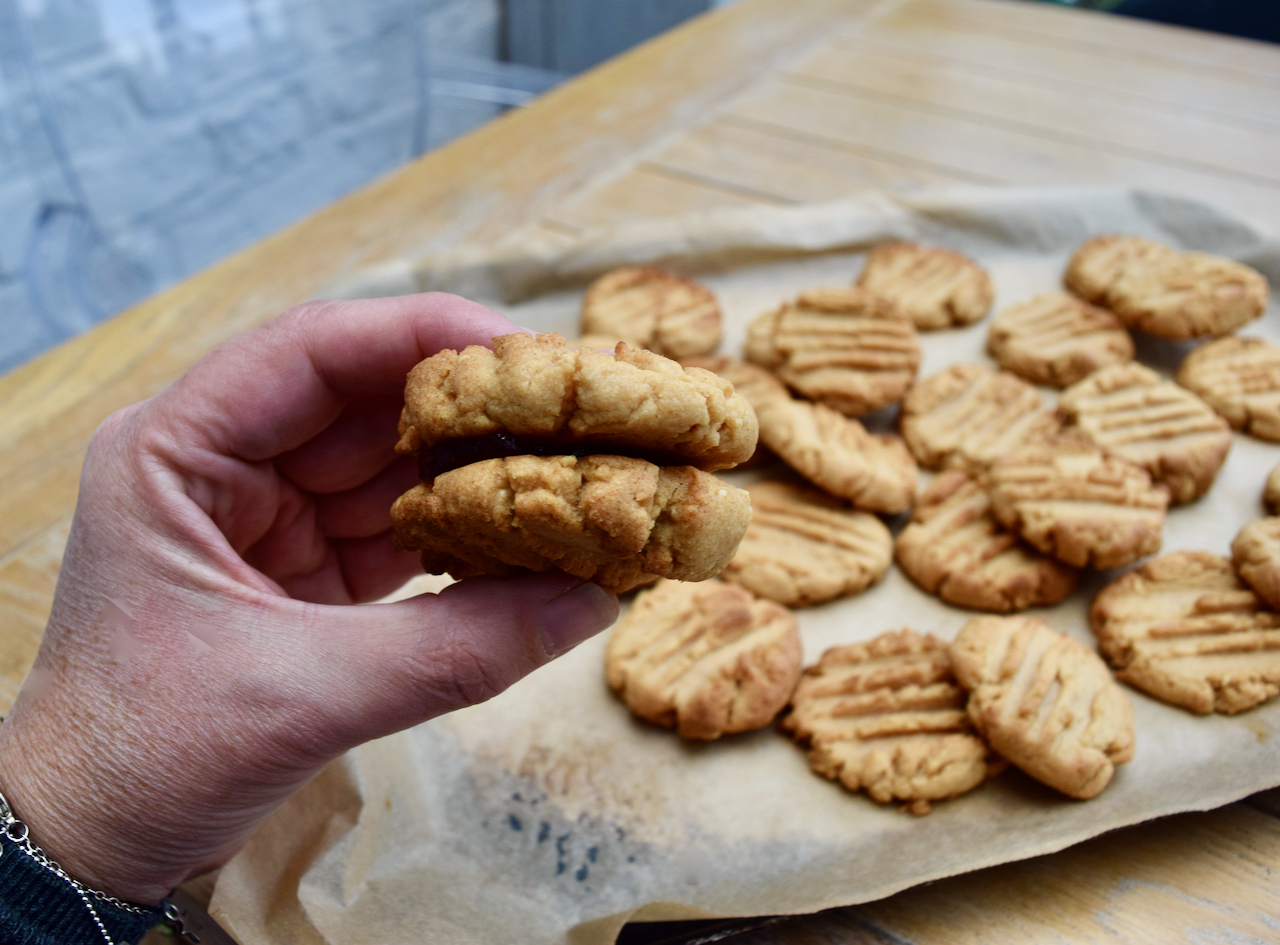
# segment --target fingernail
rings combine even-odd
[[[564,654],[585,640],[605,629],[617,619],[618,603],[615,597],[594,583],[583,583],[546,602],[542,610],[539,637],[543,650],[552,658]]]

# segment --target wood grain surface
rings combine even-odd
[[[109,412],[160,390],[208,350],[363,266],[459,243],[497,240],[533,223],[573,235],[631,221],[728,206],[822,201],[869,190],[904,191],[954,184],[1134,184],[1210,202],[1273,233],[1280,232],[1280,46],[1016,0],[741,0],[640,47],[221,263],[0,379],[0,596],[8,620],[0,644],[0,708],[8,708],[35,653],[51,600],[86,442]],[[937,943],[1280,942],[1280,906],[1271,872],[1280,866],[1280,821],[1262,800],[1118,831],[1057,854],[938,882],[865,906],[787,920],[737,937],[744,945],[887,942]]]

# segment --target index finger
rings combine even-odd
[[[196,445],[252,462],[269,459],[303,444],[326,428],[352,396],[402,391],[408,371],[422,359],[447,348],[458,350],[473,344],[489,345],[493,337],[521,330],[498,312],[456,296],[434,293],[382,299],[307,303],[230,342],[212,353],[155,401],[160,418],[186,428]]]

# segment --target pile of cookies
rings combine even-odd
[[[1134,752],[1132,712],[1107,663],[1124,683],[1196,712],[1239,712],[1280,692],[1280,516],[1244,526],[1233,547],[1234,561],[1204,552],[1181,552],[1150,560],[1108,585],[1092,604],[1091,621],[1101,655],[1027,615],[969,619],[952,645],[907,629],[831,650],[802,670],[798,630],[790,610],[861,592],[882,578],[893,561],[921,589],[956,607],[1004,615],[1061,602],[1077,586],[1080,570],[1129,567],[1159,552],[1168,509],[1197,500],[1211,488],[1232,444],[1232,429],[1280,441],[1280,351],[1261,339],[1232,336],[1267,307],[1268,285],[1258,272],[1224,258],[1178,251],[1138,236],[1102,236],[1079,246],[1063,275],[1065,288],[1007,307],[991,318],[986,345],[997,366],[957,363],[921,379],[919,332],[967,326],[986,318],[995,297],[989,274],[959,253],[896,241],[874,248],[854,286],[806,290],[750,322],[742,361],[715,354],[722,336],[713,294],[692,281],[648,266],[619,270],[594,283],[584,301],[581,344],[649,346],[730,381],[756,410],[761,445],[807,482],[767,481],[749,485],[753,515],[741,544],[718,578],[694,587],[667,580],[642,594],[616,627],[608,648],[607,680],[636,714],[700,740],[779,723],[807,750],[815,772],[915,812],[974,787],[1010,762],[1074,798],[1093,797]],[[1136,360],[1133,332],[1196,343],[1172,382]],[[898,434],[871,433],[861,419],[898,404]],[[882,517],[911,513],[895,538]],[[1036,385],[1060,389],[1054,407]],[[1279,466],[1268,501],[1280,502]]]

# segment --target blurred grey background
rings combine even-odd
[[[563,79],[716,4],[714,0],[198,0],[0,0],[0,371],[9,369],[163,287],[261,238],[416,156],[539,94]]]
[[[0,0],[0,373],[177,280],[238,250],[413,158],[536,96],[566,78],[725,0]],[[1276,41],[1280,37],[1278,0],[1055,0]]]

